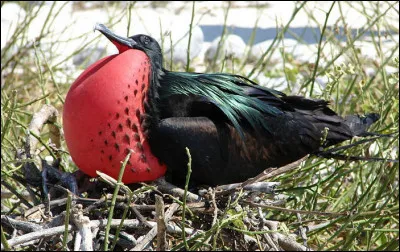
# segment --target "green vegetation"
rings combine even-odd
[[[217,215],[199,211],[193,214],[189,203],[184,209],[186,228],[197,228],[204,231],[183,238],[182,231],[166,235],[171,249],[211,250],[242,249],[267,249],[268,234],[293,234],[305,228],[307,236],[297,235],[294,240],[315,250],[399,250],[399,164],[394,162],[341,161],[310,156],[299,168],[269,180],[282,183],[277,188],[276,195],[259,194],[260,201],[255,204],[248,203],[251,199],[246,192],[236,192],[233,197],[216,198],[219,211]],[[280,28],[272,46],[255,61],[225,58],[222,63],[212,62],[205,63],[189,62],[186,66],[174,65],[166,59],[165,68],[177,70],[204,68],[209,72],[217,71],[240,74],[256,81],[259,74],[269,78],[284,77],[289,85],[285,92],[330,100],[332,108],[342,115],[369,112],[379,113],[381,118],[370,130],[385,134],[399,131],[399,56],[398,27],[393,27],[387,19],[387,12],[399,13],[399,2],[334,2],[331,9],[326,9],[326,19],[322,20],[316,18],[307,3],[303,1],[293,12],[293,18],[300,12],[307,12],[311,24],[320,28],[321,34],[316,49],[318,55],[315,61],[304,63],[297,61],[292,51],[286,51],[283,45],[284,32],[290,25],[291,20]],[[23,148],[28,128],[33,116],[45,104],[54,106],[61,114],[64,100],[70,85],[82,69],[71,71],[65,67],[67,62],[86,48],[100,42],[97,34],[95,39],[84,39],[78,48],[67,55],[61,52],[71,43],[87,36],[90,31],[75,35],[67,28],[64,32],[71,35],[68,41],[58,39],[61,35],[53,32],[55,20],[66,5],[52,5],[46,8],[44,3],[35,6],[20,2],[27,14],[18,24],[11,38],[1,52],[1,167],[2,189],[2,246],[8,248],[6,241],[13,237],[13,229],[3,223],[3,216],[24,217],[24,212],[41,203],[39,187],[28,187],[17,178],[24,177],[22,164],[33,161],[40,168],[41,163],[37,156],[43,158],[54,155],[61,155],[60,167],[68,173],[76,170],[69,157],[64,141],[59,149],[50,140],[50,132],[46,126],[40,133],[36,156],[22,161],[16,158],[16,153]],[[399,159],[398,134],[391,138],[382,138],[350,148],[342,153],[348,155]],[[133,201],[137,204],[155,204],[148,196],[154,194],[154,188],[144,185],[138,189],[124,194],[120,192],[121,200],[114,193],[113,202],[114,218],[133,219],[138,216],[126,207],[118,208],[119,204]],[[118,2],[100,5],[109,12],[109,27],[134,14],[135,3],[125,6]],[[343,8],[352,8],[365,16],[370,22],[356,34],[351,32],[351,23],[347,23]],[[73,249],[73,243],[66,243],[68,234],[60,233],[51,241],[44,239],[40,249]],[[123,245],[114,242],[115,227],[108,226],[106,234],[99,232],[96,238],[102,244],[94,249],[106,248],[103,241],[110,241],[109,248]],[[112,198],[103,197],[108,204],[101,204],[90,213],[85,213],[94,219],[99,218],[107,219]],[[34,40],[28,39],[28,26],[39,18],[43,18],[39,34]],[[331,10],[337,8],[341,15],[336,27],[325,26]],[[361,54],[361,45],[367,36],[375,59]],[[316,77],[327,77],[328,81],[320,93],[316,91]],[[282,55],[282,65],[269,60],[276,49]],[[265,230],[265,220],[279,221],[278,227]],[[39,242],[23,245],[17,250],[34,250]],[[175,213],[174,222],[178,225],[182,224],[182,211]],[[124,228],[120,226],[117,232],[121,241]],[[61,129],[62,124],[59,116],[55,125]],[[339,41],[336,35],[345,36],[346,42]],[[140,235],[146,234],[149,229],[141,228]],[[28,189],[34,192],[27,198],[26,193]],[[129,27],[132,36],[135,29],[134,25]],[[8,197],[3,191],[10,191],[13,195]],[[44,223],[44,219],[39,216],[35,220]],[[131,228],[129,234],[138,237]],[[171,38],[166,35],[163,39],[169,42]],[[227,4],[226,15],[232,7]],[[261,5],[257,7],[268,9],[268,5]],[[81,4],[76,4],[73,8],[82,8]],[[391,41],[389,49],[384,41]],[[146,216],[150,220],[152,215],[148,211]],[[112,194],[113,187],[106,192]],[[171,58],[172,52],[164,58]],[[64,219],[58,224],[64,226]],[[335,50],[325,50],[334,46]],[[34,221],[28,218],[20,220]],[[90,198],[94,195],[84,195]]]

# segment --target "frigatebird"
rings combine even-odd
[[[123,178],[123,183],[129,183],[154,180],[164,175],[173,183],[182,184],[186,176],[188,158],[185,148],[190,150],[192,161],[191,182],[212,185],[218,185],[243,181],[258,174],[268,167],[279,167],[294,161],[306,155],[315,153],[326,147],[337,144],[354,137],[368,134],[367,128],[380,118],[377,114],[339,116],[330,108],[328,101],[285,94],[262,86],[243,76],[226,73],[198,73],[169,71],[163,67],[163,58],[160,46],[156,40],[149,36],[141,34],[126,38],[115,34],[102,24],[94,27],[107,37],[119,50],[118,54],[103,58],[86,69],[72,85],[66,98],[63,114],[63,123],[66,142],[72,158],[79,168],[90,176],[96,176],[95,170],[99,170],[117,178],[122,162],[131,150],[132,154],[127,164]]]

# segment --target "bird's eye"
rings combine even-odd
[[[141,39],[144,44],[147,45],[151,42],[150,41],[149,37],[145,36],[142,36]]]

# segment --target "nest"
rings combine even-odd
[[[143,183],[128,186],[100,172],[98,178],[90,178],[79,171],[72,174],[59,172],[57,157],[51,166],[45,160],[41,160],[41,169],[34,162],[28,161],[36,157],[35,150],[38,140],[35,135],[39,135],[45,123],[49,123],[52,142],[51,149],[59,151],[61,134],[54,124],[58,115],[57,110],[47,104],[33,117],[23,150],[18,150],[17,157],[21,162],[25,176],[12,175],[15,180],[27,185],[28,191],[25,196],[15,192],[9,195],[16,194],[20,199],[20,215],[1,215],[3,231],[13,236],[1,245],[7,244],[8,248],[31,250],[185,250],[310,250],[306,245],[306,229],[301,226],[295,235],[281,231],[280,222],[266,219],[266,209],[272,209],[284,211],[301,212],[280,207],[282,200],[274,200],[275,189],[279,182],[262,182],[278,175],[297,168],[306,157],[283,167],[266,169],[263,173],[242,183],[211,187],[188,188],[191,170],[189,162],[187,181],[184,189],[176,187],[161,178],[149,184]],[[303,239],[303,244],[298,243],[297,239]],[[123,172],[126,161],[121,168]]]

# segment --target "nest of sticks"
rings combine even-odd
[[[71,174],[62,172],[58,156],[61,152],[61,131],[55,124],[58,116],[57,109],[45,104],[42,109],[34,115],[30,124],[24,147],[17,151],[17,158],[21,163],[23,175],[13,174],[12,178],[17,182],[26,185],[26,190],[22,192],[14,191],[12,186],[3,181],[1,182],[9,191],[2,191],[2,199],[14,199],[16,209],[9,209],[8,214],[1,214],[2,232],[2,249],[35,250],[204,250],[308,250],[306,233],[316,227],[300,225],[296,233],[282,232],[281,222],[266,219],[267,210],[289,211],[297,215],[301,224],[301,211],[287,209],[281,206],[286,201],[278,198],[275,191],[279,182],[266,182],[276,176],[297,168],[306,157],[283,167],[269,168],[257,176],[241,183],[211,187],[187,188],[191,170],[189,161],[187,182],[185,188],[176,187],[161,178],[151,183],[143,183],[126,185],[100,172],[98,178],[90,178],[79,171]],[[40,140],[40,133],[46,123],[50,130],[50,144],[40,143],[50,149],[55,156],[53,164],[39,158],[40,150],[36,148]],[[12,237],[7,240],[5,233]]]

